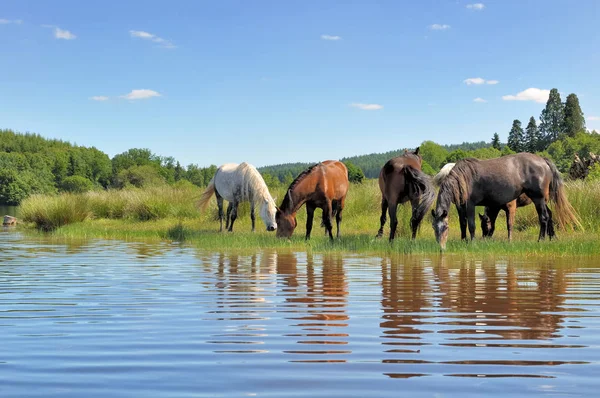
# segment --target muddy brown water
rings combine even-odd
[[[393,396],[425,397],[536,396],[598,396],[600,384],[600,257],[583,259],[469,259],[421,256],[386,258],[352,255],[320,255],[301,252],[258,251],[253,254],[215,253],[172,244],[155,244],[97,240],[76,244],[62,244],[7,231],[0,233],[0,397],[360,397]]]

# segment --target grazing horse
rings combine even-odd
[[[379,185],[382,196],[381,207],[380,228],[377,234],[378,238],[382,236],[386,218],[386,211],[389,211],[390,223],[390,231],[389,242],[393,241],[398,223],[397,218],[397,206],[410,200],[412,207],[411,227],[412,231],[412,239],[415,239],[418,228],[427,211],[432,205],[435,195],[435,191],[429,177],[421,171],[422,160],[418,148],[413,152],[405,151],[404,155],[389,160],[382,168],[379,175]]]
[[[512,237],[512,232],[517,208],[526,206],[534,202],[524,194],[521,194],[517,199],[510,202],[499,207],[486,206],[483,214],[479,214],[481,222],[482,234],[483,237],[492,237],[494,232],[496,219],[500,210],[504,210],[506,216],[508,236],[508,240],[510,241]],[[554,231],[549,230],[547,235],[551,236],[554,235]],[[552,228],[550,224],[548,228]]]
[[[249,201],[251,210],[252,231],[255,231],[255,206],[258,202],[260,209],[260,215],[269,231],[273,231],[278,227],[275,219],[276,205],[262,177],[255,167],[245,162],[238,165],[231,163],[220,166],[217,170],[215,175],[202,195],[199,201],[200,208],[205,210],[213,193],[216,195],[220,225],[220,233],[223,229],[223,199],[228,200],[226,219],[226,229],[232,233],[234,223],[237,217],[239,202]]]
[[[296,214],[302,205],[306,203],[307,217],[305,238],[310,239],[314,216],[314,212],[317,207],[323,209],[323,222],[330,239],[333,240],[332,227],[332,217],[335,213],[337,228],[337,237],[340,237],[340,224],[342,220],[342,214],[349,185],[347,168],[341,161],[328,160],[314,165],[302,172],[298,176],[291,184],[276,214],[277,226],[277,237],[290,238],[297,225]]]
[[[547,205],[548,198],[555,203],[557,220],[560,225],[575,224],[581,227],[574,210],[566,198],[563,182],[559,172],[550,160],[530,153],[520,153],[487,160],[465,159],[458,162],[442,182],[437,199],[436,209],[432,210],[433,220],[432,224],[436,238],[442,249],[445,249],[448,233],[448,211],[453,202],[457,207],[461,229],[461,238],[466,239],[467,223],[472,240],[475,233],[475,206],[480,205],[498,208],[516,199],[522,194],[526,194],[535,205],[540,225],[539,240],[545,239],[546,232],[551,239],[554,235],[552,213]]]
[[[483,237],[492,237],[495,230],[495,225],[496,219],[500,210],[504,210],[507,222],[508,239],[510,242],[512,235],[512,230],[514,223],[515,216],[517,208],[527,206],[533,202],[524,193],[516,199],[499,207],[486,206],[483,214],[479,214],[481,222],[482,233]],[[443,180],[447,177],[456,163],[447,163],[434,178],[436,185],[440,186]],[[553,235],[554,231],[549,231],[549,235]]]

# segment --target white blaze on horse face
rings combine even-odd
[[[433,226],[437,242],[440,244],[442,250],[446,249],[446,244],[448,236],[448,217],[443,218],[439,219],[436,218],[433,223]]]

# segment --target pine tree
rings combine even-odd
[[[185,171],[182,166],[181,166],[179,161],[177,161],[174,171],[174,180],[177,181],[181,180],[185,175]]]
[[[492,140],[492,147],[496,149],[501,150],[501,148],[499,136],[497,133],[494,133]]]
[[[525,149],[523,144],[524,140],[523,134],[523,130],[521,126],[521,122],[518,120],[513,120],[513,124],[508,136],[508,140],[507,144],[510,149],[516,152],[521,152]]]
[[[577,95],[572,93],[568,95],[565,103],[564,114],[564,119],[563,132],[570,137],[574,137],[578,132],[585,131],[585,120],[584,115],[580,107],[579,102]]]
[[[545,108],[541,113],[540,119],[541,121],[539,128],[542,136],[542,150],[563,136],[564,128],[564,107],[557,89],[553,88],[550,92],[548,100]]]
[[[525,131],[524,138],[524,149],[528,152],[534,153],[542,149],[539,149],[540,143],[540,139],[539,130],[535,118],[532,116],[530,119]]]

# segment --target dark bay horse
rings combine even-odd
[[[389,211],[390,223],[390,233],[389,240],[393,241],[397,227],[397,206],[410,200],[412,207],[411,227],[412,231],[412,239],[415,239],[418,228],[427,211],[431,206],[435,197],[435,191],[429,177],[421,171],[422,160],[418,148],[413,152],[405,151],[404,155],[389,160],[380,171],[379,180],[379,186],[382,194],[380,228],[376,237],[382,237],[386,218],[386,211]]]
[[[337,228],[337,237],[340,237],[340,224],[342,220],[342,214],[349,185],[347,168],[341,161],[328,160],[314,165],[301,173],[291,184],[276,214],[277,228],[276,236],[290,238],[297,225],[296,216],[297,211],[306,203],[307,216],[306,231],[306,239],[310,239],[315,209],[320,207],[323,211],[323,222],[330,239],[333,240],[332,227],[332,217],[335,213]]]
[[[495,225],[496,219],[500,210],[504,210],[506,216],[508,236],[508,240],[510,241],[512,236],[512,230],[514,223],[516,211],[518,207],[524,207],[533,203],[531,199],[524,194],[522,194],[517,199],[510,202],[499,207],[494,207],[486,206],[483,214],[479,214],[481,222],[482,234],[483,237],[492,237],[495,230]],[[554,235],[554,231],[549,230],[547,235],[551,236]]]
[[[547,233],[551,239],[554,235],[552,213],[547,205],[548,199],[554,202],[557,221],[562,226],[573,224],[581,227],[574,210],[566,198],[563,182],[559,172],[550,160],[530,153],[519,153],[489,160],[465,159],[458,162],[441,184],[437,200],[436,209],[432,210],[433,218],[433,227],[437,241],[444,250],[448,234],[448,211],[453,202],[458,210],[461,232],[461,238],[466,239],[467,223],[472,240],[475,233],[475,206],[480,205],[498,208],[516,199],[522,194],[526,194],[535,205],[540,225],[539,240],[544,239]]]

